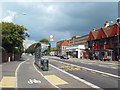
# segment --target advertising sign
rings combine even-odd
[[[54,36],[52,35],[50,35],[50,41],[54,41]]]

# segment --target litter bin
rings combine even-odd
[[[42,70],[44,71],[48,71],[49,69],[49,63],[47,59],[44,59],[42,63]]]

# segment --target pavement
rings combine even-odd
[[[22,57],[20,60],[16,61],[13,61],[4,63],[0,66],[2,66],[2,75],[0,83],[0,88],[56,88],[48,82],[42,75],[38,73],[33,65],[33,61],[34,61],[33,57],[29,56],[24,56],[26,57]]]
[[[41,73],[38,72],[39,68],[38,67],[38,71],[36,68],[34,64],[34,60],[35,61],[33,56],[28,57],[27,55],[26,57],[27,61],[22,64],[18,70],[17,75],[17,85],[18,83],[17,88],[56,88],[52,85],[50,85],[52,84],[48,82]]]

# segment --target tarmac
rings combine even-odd
[[[84,59],[74,58],[70,58],[66,60],[79,62],[83,61],[87,63],[88,62],[95,62],[100,63],[103,64],[101,63],[105,64],[109,64],[120,65],[120,61],[106,61],[96,60]],[[61,58],[58,58],[60,57],[54,56],[48,56],[51,58],[59,59]],[[61,59],[62,61],[63,60],[65,59]]]

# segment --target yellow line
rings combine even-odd
[[[74,68],[74,70],[82,70],[79,68]]]
[[[109,76],[102,74],[101,75],[105,77],[109,77]]]
[[[65,68],[65,66],[58,66],[58,68]]]
[[[16,78],[14,77],[3,77],[0,83],[0,87],[3,88],[15,88],[16,84]]]
[[[60,85],[67,84],[69,83],[65,81],[55,75],[45,75],[47,76],[43,76],[46,78],[55,85]]]
[[[97,72],[91,71],[91,73],[95,73]]]

